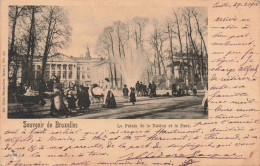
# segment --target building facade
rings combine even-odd
[[[52,76],[56,76],[60,77],[60,81],[65,84],[70,82],[74,83],[78,83],[82,85],[89,85],[94,83],[98,84],[102,84],[105,78],[109,77],[108,68],[106,61],[102,58],[92,58],[90,55],[88,50],[85,56],[81,55],[80,57],[75,57],[69,56],[62,54],[58,54],[48,57],[48,58],[44,74],[44,80],[48,80],[52,78]],[[42,57],[35,57],[33,61],[33,70],[32,70],[34,78],[36,79],[40,77],[42,70]],[[23,69],[21,66],[18,71],[17,78],[18,85],[22,80]]]

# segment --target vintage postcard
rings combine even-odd
[[[65,166],[82,165],[167,165],[176,166],[199,165],[213,165],[256,166],[260,164],[259,139],[259,18],[259,0],[219,1],[213,0],[207,1],[199,0],[191,1],[149,0],[136,1],[102,0],[50,1],[2,0],[1,5],[1,62],[1,101],[0,108],[1,120],[0,165],[15,165],[19,166],[40,165]]]

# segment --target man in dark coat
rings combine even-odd
[[[138,80],[135,87],[137,94],[137,96],[139,96],[140,90],[140,84]]]
[[[152,96],[155,97],[156,95],[156,91],[157,87],[155,83],[153,81],[152,86]]]
[[[128,91],[127,85],[124,85],[123,91],[123,95],[127,103],[128,100],[129,90]]]
[[[78,97],[78,105],[80,108],[80,109],[84,111],[89,109],[90,104],[91,104],[89,96],[89,91],[88,93],[89,88],[87,87],[79,86]]]
[[[177,92],[177,87],[176,83],[173,83],[172,86],[172,96],[175,96]]]

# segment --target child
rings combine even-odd
[[[76,108],[76,98],[75,98],[73,93],[72,90],[73,89],[69,89],[66,96],[68,104],[68,108],[70,111],[70,112]]]
[[[125,102],[129,101],[128,100],[128,95],[129,91],[127,87],[127,85],[124,85],[123,91],[123,95],[126,101]]]
[[[135,92],[135,88],[131,87],[130,90],[131,88],[130,97],[130,103],[131,101],[133,105],[134,105],[136,101]]]
[[[89,96],[89,91],[88,93],[89,88],[87,87],[80,86],[79,88],[78,97],[78,105],[81,111],[89,110],[90,104],[91,104]]]
[[[197,96],[197,88],[196,83],[193,87],[193,95],[194,97]]]

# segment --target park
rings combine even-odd
[[[114,13],[108,12],[111,8],[103,9],[109,17],[105,18],[98,16],[94,18],[88,14],[84,14],[84,8],[76,7],[44,6],[9,6],[8,65],[8,118],[67,118],[90,119],[204,119],[208,117],[208,102],[207,98],[208,78],[207,28],[208,20],[207,7],[169,7],[163,12],[153,8],[155,15],[151,16],[143,12],[142,8],[138,8],[126,15],[120,15],[120,10]]]

